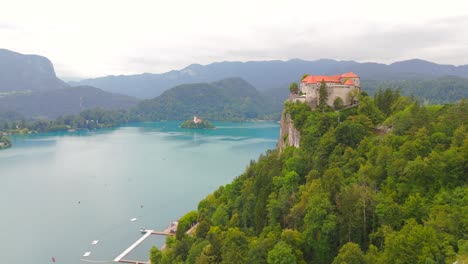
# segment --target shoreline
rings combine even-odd
[[[6,136],[16,136],[14,137],[21,136],[42,135],[46,135],[52,133],[59,133],[64,135],[71,134],[75,134],[101,131],[117,129],[123,127],[138,127],[137,124],[165,123],[180,122],[179,120],[163,120],[161,121],[144,121],[124,123],[123,124],[107,127],[91,129],[82,128],[78,128],[63,130],[45,131],[39,132],[41,131],[28,131],[28,133],[12,132],[6,132],[0,131],[2,133]],[[247,123],[271,123],[278,124],[280,121],[266,120],[254,120],[236,121],[224,120],[220,121],[218,120],[212,122],[217,123],[234,123],[238,124]],[[213,128],[217,130],[217,127]],[[206,130],[211,130],[210,128]]]

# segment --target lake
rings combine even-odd
[[[139,228],[162,230],[189,211],[197,208],[198,202],[221,185],[227,184],[244,171],[250,160],[255,159],[267,150],[275,148],[279,135],[279,124],[269,122],[239,123],[218,122],[214,130],[192,130],[180,129],[177,122],[160,122],[156,123],[138,123],[119,128],[89,132],[53,133],[11,137],[13,148],[0,151],[0,254],[2,263],[23,263],[50,264],[55,257],[57,263],[72,264],[85,262],[80,259],[92,261],[111,261],[140,237]],[[152,236],[125,258],[147,261],[149,248],[153,245],[162,246],[165,237]],[[83,257],[84,252],[91,252],[90,257]],[[92,240],[99,240],[99,244],[91,245]]]

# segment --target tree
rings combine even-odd
[[[204,239],[210,228],[210,224],[208,220],[204,219],[198,223],[196,230],[196,237]]]
[[[298,84],[294,82],[292,84],[291,82],[289,89],[291,94],[298,94],[299,89],[298,88]]]
[[[301,78],[301,81],[305,79],[305,78],[309,76],[309,74],[303,74]]]
[[[356,88],[352,89],[349,93],[349,95],[351,100],[351,104],[355,104],[354,103],[356,100],[359,94],[359,89]]]
[[[341,97],[336,97],[336,98],[333,103],[333,105],[335,109],[335,110],[339,110],[343,108],[344,107],[344,103]]]
[[[297,263],[296,257],[293,253],[291,247],[286,243],[282,241],[281,241],[271,250],[268,252],[267,263],[270,264],[288,264]]]
[[[324,111],[327,105],[328,97],[328,88],[324,80],[323,79],[319,88],[319,108],[323,111]]]
[[[228,263],[233,264],[240,263],[238,264],[244,263],[247,255],[248,247],[248,243],[246,235],[241,231],[237,228],[229,228],[226,234],[223,247],[222,248],[222,259],[223,259],[221,263]]]
[[[202,255],[204,248],[208,246],[209,244],[210,243],[206,240],[202,240],[204,241],[194,243],[190,249],[190,250],[187,257],[186,262],[191,264],[196,263],[197,259],[198,258]]]
[[[338,255],[334,258],[333,264],[366,264],[365,260],[364,255],[360,248],[358,244],[350,242],[349,242],[343,246],[340,250]]]
[[[176,233],[176,239],[179,240],[183,238],[185,234],[185,232],[189,230],[191,226],[195,223],[198,217],[198,212],[196,211],[192,211],[188,213],[181,218],[179,220]]]
[[[373,123],[375,125],[383,121],[384,120],[384,116],[380,110],[376,106],[371,98],[366,96],[360,96],[360,102],[358,110],[358,113],[367,116]]]
[[[267,264],[267,259],[268,253],[274,246],[277,242],[278,239],[276,235],[271,232],[264,236],[266,237],[252,239],[249,244],[249,248],[248,257],[246,263],[250,263]]]
[[[207,239],[210,243],[210,245],[206,247],[206,249],[203,254],[207,256],[211,259],[213,259],[214,263],[220,263],[222,259],[221,257],[224,238],[224,234],[219,227],[215,226],[217,227],[211,227],[206,237]]]
[[[376,92],[374,96],[374,100],[376,105],[379,109],[385,116],[389,116],[392,112],[392,105],[397,101],[400,96],[400,90],[392,90],[390,87],[384,90],[380,89]]]
[[[226,206],[223,204],[219,206],[213,214],[212,217],[212,222],[214,226],[224,226],[228,223],[229,219],[228,218],[228,214]]]
[[[151,264],[157,264],[161,263],[162,257],[162,253],[157,247],[153,246],[150,250],[150,260]]]
[[[343,189],[338,195],[336,199],[337,208],[339,213],[338,218],[340,225],[341,229],[343,229],[343,234],[347,235],[342,236],[342,240],[344,240],[344,236],[346,236],[346,240],[349,242],[353,241],[351,235],[353,230],[360,226],[362,219],[361,217],[362,213],[362,204],[360,200],[361,196],[360,192],[360,188],[356,185],[352,185]]]
[[[446,263],[447,251],[452,251],[449,245],[443,246],[443,241],[440,241],[434,229],[430,227],[419,225],[414,219],[410,219],[401,230],[392,232],[385,237],[385,248],[383,256],[383,263],[416,263],[420,264],[427,263]]]
[[[336,251],[336,241],[337,237],[336,230],[336,216],[333,211],[334,207],[330,202],[328,198],[331,195],[320,188],[316,188],[309,198],[307,206],[307,212],[304,218],[304,235],[306,247],[305,258],[314,263],[330,263],[332,260]]]
[[[337,142],[345,145],[354,148],[360,143],[362,139],[368,135],[368,132],[364,126],[359,123],[350,121],[351,120],[346,120],[338,126],[335,133]]]

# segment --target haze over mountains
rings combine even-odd
[[[109,76],[82,80],[78,82],[71,82],[72,85],[91,85],[107,91],[124,94],[141,98],[151,98],[159,95],[164,91],[174,86],[186,83],[209,82],[231,77],[239,77],[245,80],[261,91],[281,87],[287,87],[290,82],[297,81],[303,74],[330,75],[352,71],[358,74],[363,81],[370,80],[377,81],[427,79],[431,79],[449,75],[468,78],[468,65],[459,66],[447,65],[442,65],[418,59],[396,62],[389,65],[377,63],[362,63],[351,61],[339,61],[327,59],[312,61],[295,59],[286,61],[262,61],[240,62],[219,62],[206,65],[194,64],[182,69],[159,74],[146,73],[137,75],[129,75]]]
[[[4,49],[0,49],[0,92],[23,91],[45,91],[66,88],[68,85],[56,77],[53,65],[50,60],[44,57],[36,55],[25,55]]]
[[[454,102],[468,96],[468,65],[461,66],[441,65],[417,59],[399,62],[388,65],[376,63],[361,63],[350,61],[340,61],[325,59],[314,61],[306,61],[297,59],[285,61],[220,62],[207,65],[194,64],[182,69],[160,74],[150,74],[110,76],[84,80],[68,84],[56,77],[53,64],[46,58],[36,55],[25,55],[0,48],[0,113],[12,112],[27,118],[55,118],[61,115],[73,115],[85,110],[99,107],[108,110],[131,109],[146,119],[160,120],[185,118],[193,114],[201,114],[214,119],[228,119],[259,118],[278,116],[289,93],[288,86],[290,82],[297,81],[303,73],[332,75],[352,71],[361,76],[363,89],[371,94],[379,87],[401,87],[403,94],[413,94],[425,101],[436,103]],[[141,101],[135,98],[150,99]]]
[[[101,108],[110,110],[127,109],[137,105],[138,100],[132,97],[110,93],[94,87],[88,86],[81,86],[77,87],[69,87],[61,89],[38,92],[34,92],[26,94],[17,94],[0,98],[0,112],[13,112],[21,115],[27,118],[39,118],[52,119],[66,115],[74,115],[88,109]]]
[[[36,55],[25,55],[4,49],[0,49],[0,112],[13,112],[21,115],[27,118],[55,118],[61,115],[68,115],[77,114],[84,110],[99,107],[106,109],[127,109],[137,104],[138,100],[129,96],[111,93],[94,87],[84,86],[72,87],[56,77],[53,65],[47,58]]]

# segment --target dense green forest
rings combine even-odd
[[[86,110],[77,115],[72,115],[59,117],[54,120],[27,120],[19,116],[12,113],[5,113],[0,116],[0,132],[11,134],[22,134],[47,132],[64,131],[71,129],[88,129],[88,130],[113,127],[129,122],[133,120],[128,111],[122,110],[106,110],[99,108]]]
[[[201,83],[180,85],[166,91],[159,97],[149,100],[142,101],[132,112],[136,117],[145,120],[157,121],[162,120],[185,120],[190,118],[194,115],[200,116],[212,120],[225,120],[238,121],[252,119],[264,119],[267,114],[271,114],[273,108],[254,87],[245,81],[239,78],[230,78],[211,83]]]
[[[280,153],[278,149],[268,151],[256,161],[251,161],[245,172],[231,183],[221,187],[199,203],[198,210],[189,213],[180,219],[176,236],[167,239],[167,248],[162,252],[153,247],[150,255],[152,263],[391,263],[448,263],[468,261],[468,189],[467,185],[468,169],[468,101],[462,100],[457,104],[435,105],[422,105],[417,101],[391,90],[376,91],[375,97],[361,96],[359,106],[340,111],[313,111],[305,104],[285,104],[285,111],[291,114],[295,126],[301,133],[300,148],[287,147]],[[194,236],[184,234],[193,223],[199,223]]]
[[[394,89],[400,89],[403,95],[411,96],[412,95],[416,96],[420,102],[427,102],[433,104],[439,104],[455,102],[463,98],[468,98],[468,79],[455,76],[445,76],[438,78],[409,78],[405,80],[389,80],[385,81],[371,80],[363,80],[362,85],[369,94],[372,95],[376,93],[380,88],[385,88],[390,87]]]

